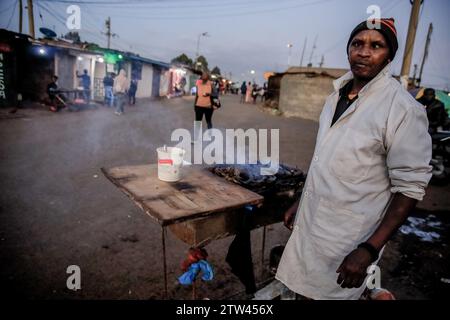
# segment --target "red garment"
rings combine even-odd
[[[182,271],[186,272],[191,264],[195,263],[201,260],[206,260],[208,256],[207,251],[203,248],[190,248],[188,252],[188,256],[186,260],[182,263],[181,267]]]

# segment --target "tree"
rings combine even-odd
[[[65,39],[73,41],[73,43],[81,43],[81,39],[79,33],[76,31],[66,33],[64,36]]]
[[[193,60],[189,58],[186,54],[184,54],[184,53],[180,55],[171,60],[171,63],[176,64],[180,64],[188,66],[192,66],[193,64]]]
[[[201,55],[201,56],[198,57],[197,62],[198,63],[199,61],[200,65],[198,65],[198,69],[201,69],[205,71],[209,71],[208,67],[208,63],[205,57]]]
[[[221,75],[221,72],[219,67],[217,66],[215,66],[212,70],[211,72],[212,74]]]

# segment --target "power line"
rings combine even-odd
[[[198,19],[221,18],[232,17],[252,15],[259,14],[270,13],[278,11],[282,11],[287,10],[309,6],[328,2],[336,0],[318,0],[318,1],[300,4],[291,6],[274,8],[261,10],[249,11],[237,13],[235,12],[216,14],[199,15],[193,16],[194,15],[180,16],[170,16],[152,15],[139,16],[133,15],[126,15],[122,14],[113,16],[116,18],[123,18],[142,19],[149,20],[147,19],[158,20],[194,20]],[[213,10],[214,13],[218,10]]]
[[[8,11],[16,5],[15,1],[14,3],[13,1],[11,4],[4,9],[2,9],[1,8],[0,13],[4,13]]]
[[[39,4],[40,0],[35,2],[37,3],[37,5],[40,18],[42,23],[43,23],[43,17],[41,12],[40,5]]]
[[[12,21],[13,16],[14,16],[17,5],[18,0],[16,0],[14,5],[13,10],[7,25],[6,29],[9,29],[9,27]]]
[[[157,2],[158,5],[155,5],[156,2],[150,2],[122,1],[80,1],[58,0],[41,0],[47,2],[85,5],[96,6],[108,6],[108,8],[114,7],[117,8],[130,7],[131,4],[136,8],[141,9],[145,8],[152,9],[159,9],[190,8],[196,4],[204,5],[206,1],[197,1],[191,2],[188,0],[183,0],[179,2],[175,1],[171,1],[170,3],[165,3],[161,7],[161,2]],[[254,3],[260,5],[273,4],[273,1],[269,0],[266,3],[261,0],[249,0],[244,2],[240,1],[232,1],[215,3],[210,1],[208,3],[205,7],[196,8],[196,10],[199,9],[222,7],[238,7],[242,5],[248,6]],[[284,0],[284,2],[298,2],[298,0]]]

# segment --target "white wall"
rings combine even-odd
[[[163,71],[161,72],[160,85],[160,96],[166,96],[169,92],[169,86],[170,72],[168,69],[167,71]]]
[[[138,98],[148,98],[152,96],[152,90],[153,72],[153,68],[152,66],[147,64],[143,64],[142,69],[141,80],[138,81],[136,96]]]

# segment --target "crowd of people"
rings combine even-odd
[[[241,93],[240,103],[251,103],[256,104],[258,96],[259,97],[260,97],[262,103],[266,100],[268,91],[267,88],[267,83],[266,83],[261,87],[254,83],[253,84],[249,81],[247,84],[245,80],[242,84],[240,89]]]
[[[118,75],[112,72],[108,72],[103,79],[104,93],[104,105],[111,108],[115,106],[116,107],[115,114],[119,115],[123,114],[125,104],[134,105],[136,102],[136,95],[138,84],[137,78],[129,80],[126,74],[125,70],[121,69]],[[47,92],[51,111],[56,112],[67,106],[69,101],[65,93],[79,91],[73,90],[64,90],[58,87],[58,75],[53,75],[50,82],[47,86]],[[82,89],[81,93],[83,98],[82,105],[89,105],[91,96],[91,79],[88,73],[88,70],[84,69],[82,75],[76,70],[76,77],[79,78]]]

